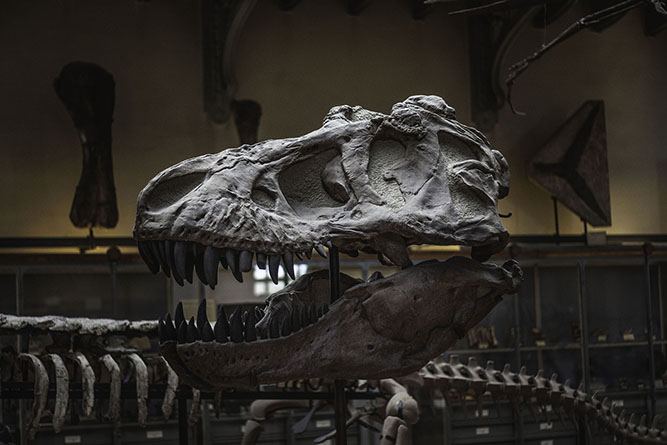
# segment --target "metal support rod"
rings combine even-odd
[[[179,441],[179,445],[188,445],[189,437],[188,419],[187,408],[187,399],[183,397],[178,397],[178,419]]]
[[[587,304],[586,281],[586,264],[582,261],[578,261],[578,269],[579,291],[578,296],[581,336],[580,334],[581,352],[582,368],[584,391],[590,393],[590,376],[589,353]],[[588,443],[588,439],[586,423],[586,419],[578,419],[578,434],[577,443],[583,445]]]
[[[330,303],[335,302],[340,296],[340,270],[339,255],[337,247],[332,244],[328,249],[329,267],[330,295]]]
[[[560,236],[559,223],[558,206],[558,202],[556,198],[552,196],[553,206],[554,215],[555,231],[555,242],[556,244],[560,244]]]
[[[335,415],[336,437],[335,441],[336,445],[346,445],[347,432],[346,431],[347,404],[345,390],[345,384],[343,380],[338,379],[334,381],[334,403]],[[340,272],[339,255],[337,247],[331,243],[328,251],[329,265],[330,301],[333,304],[340,296]]]
[[[586,264],[581,260],[578,264],[579,293],[578,298],[580,317],[580,326],[581,332],[580,337],[581,349],[582,371],[583,375],[584,391],[588,393],[590,392],[590,373],[589,350],[589,333],[588,326],[587,303],[586,280]]]
[[[646,302],[647,330],[647,335],[649,365],[649,403],[648,410],[649,418],[653,418],[656,413],[656,401],[655,382],[656,378],[655,361],[653,318],[653,307],[651,281],[649,258],[652,252],[652,245],[646,242],[643,247],[644,253],[645,292]]]
[[[585,245],[589,246],[588,245],[588,228],[586,220],[582,219],[583,227],[583,233]]]

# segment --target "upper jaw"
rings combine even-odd
[[[455,257],[447,261],[423,263],[390,276],[350,287],[343,294],[342,298],[329,308],[321,305],[311,316],[289,317],[292,323],[264,339],[240,335],[239,328],[248,331],[248,323],[255,323],[256,317],[247,314],[243,329],[240,315],[232,315],[237,330],[236,341],[226,337],[222,343],[202,333],[197,340],[197,334],[175,341],[172,334],[162,337],[161,352],[183,379],[201,387],[218,387],[230,385],[251,385],[309,378],[383,378],[407,374],[423,366],[426,362],[444,351],[491,310],[504,294],[515,292],[523,275],[515,262],[509,262],[501,267],[483,264],[461,257]],[[199,327],[192,321],[192,330],[215,330],[216,334],[222,329],[209,327],[206,320]],[[417,294],[421,297],[416,300],[411,297]]]

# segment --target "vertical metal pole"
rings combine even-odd
[[[188,445],[189,438],[188,435],[189,432],[187,414],[187,399],[182,393],[178,399],[178,415],[179,445]]]
[[[651,281],[649,257],[653,251],[651,243],[645,243],[643,247],[644,261],[646,304],[647,324],[649,368],[649,405],[648,410],[649,418],[652,418],[655,414],[656,399],[655,384],[656,375],[655,366],[654,334],[653,325],[653,309]]]
[[[345,381],[338,379],[334,381],[334,404],[335,416],[336,436],[335,445],[346,445],[347,441],[346,425],[347,405],[345,394]],[[336,245],[335,247],[332,243],[328,250],[329,260],[330,303],[334,303],[340,296],[340,272],[339,255]]]
[[[112,312],[112,318],[119,318],[118,306],[117,277],[117,262],[113,260],[110,261],[111,285]]]
[[[583,228],[584,232],[583,231],[584,243],[587,247],[588,245],[588,231],[587,224],[586,220],[582,219],[583,224]]]
[[[580,337],[583,381],[584,387],[584,391],[590,393],[590,378],[588,328],[587,307],[586,284],[586,264],[582,261],[578,261],[579,292],[578,297],[581,333]],[[588,443],[586,421],[585,419],[579,419],[578,424],[578,429],[579,433],[577,443],[582,444]]]
[[[590,387],[590,375],[589,352],[589,336],[588,327],[587,306],[586,283],[586,266],[584,262],[580,261],[578,265],[579,291],[578,299],[580,315],[580,325],[581,333],[580,337],[581,353],[584,390],[589,393]]]
[[[23,269],[19,266],[16,270],[15,279],[16,314],[18,316],[24,315],[23,275]],[[26,408],[25,400],[21,399],[18,402],[18,431],[20,432],[19,441],[19,445],[27,445],[29,441],[27,434],[24,434],[24,426],[26,422],[25,418]],[[21,334],[17,336],[17,350],[19,353],[24,352],[29,352],[29,338],[27,334]]]
[[[555,231],[555,241],[557,245],[560,244],[559,218],[558,211],[558,202],[556,198],[552,196],[553,206],[554,215]]]

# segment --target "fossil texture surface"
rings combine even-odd
[[[268,330],[256,329],[256,340],[244,335],[255,322],[255,317],[237,315],[237,322],[232,314],[229,321],[219,316],[212,334],[209,322],[205,319],[187,322],[177,313],[174,318],[178,327],[168,317],[168,322],[161,321],[161,352],[184,382],[200,388],[217,388],[233,385],[252,385],[310,378],[343,379],[371,378],[380,379],[409,374],[449,348],[496,305],[504,294],[515,292],[523,275],[516,262],[510,260],[501,267],[462,257],[455,257],[443,262],[429,261],[402,270],[386,278],[379,278],[353,286],[344,291],[341,298],[330,307],[318,305],[316,310],[298,301],[286,302],[287,310],[266,312]],[[300,297],[305,302],[311,298]]]
[[[134,233],[143,257],[154,273],[160,269],[180,282],[193,280],[193,269],[204,283],[216,286],[218,264],[229,269],[238,280],[255,265],[268,268],[275,281],[280,264],[291,274],[295,257],[308,257],[314,248],[321,252],[324,246],[335,245],[343,253],[355,255],[360,251],[375,253],[385,262],[403,266],[411,265],[406,246],[417,244],[458,245],[472,246],[472,258],[483,260],[503,249],[508,241],[508,233],[500,222],[496,205],[509,192],[509,168],[502,154],[493,148],[481,133],[458,122],[453,108],[438,96],[413,96],[394,105],[389,115],[346,105],[334,107],[326,116],[322,127],[301,137],[265,141],[186,160],[168,168],[153,178],[139,195]]]

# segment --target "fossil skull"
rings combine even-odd
[[[135,231],[143,258],[155,273],[161,268],[180,282],[184,279],[191,280],[194,268],[203,282],[215,287],[218,263],[231,270],[239,281],[243,272],[251,271],[254,260],[260,268],[268,266],[274,281],[281,261],[290,274],[295,256],[309,256],[312,251],[333,244],[342,252],[353,255],[361,251],[378,254],[383,260],[403,267],[411,264],[406,247],[415,244],[460,245],[471,246],[473,258],[483,260],[505,247],[509,237],[501,223],[496,209],[497,201],[507,195],[509,188],[508,166],[502,154],[492,148],[481,132],[457,122],[453,109],[438,96],[414,96],[394,105],[389,115],[345,105],[332,108],[325,118],[322,127],[301,137],[266,141],[189,159],[168,168],[153,178],[139,195]]]
[[[404,269],[386,278],[379,278],[346,288],[341,297],[330,308],[318,306],[317,310],[309,309],[321,293],[316,280],[305,280],[298,293],[293,291],[290,301],[281,296],[280,309],[266,312],[264,319],[255,324],[256,319],[252,312],[242,316],[239,311],[232,315],[229,324],[222,313],[212,329],[205,316],[189,323],[176,313],[174,325],[170,316],[161,323],[161,352],[181,378],[196,387],[208,388],[235,385],[252,385],[310,378],[377,379],[406,375],[417,370],[431,359],[444,352],[485,316],[500,300],[502,295],[515,292],[523,275],[516,262],[510,260],[501,267],[458,256],[443,262],[429,261]],[[353,279],[343,279],[344,283],[353,284]],[[262,323],[270,328],[260,330]]]

